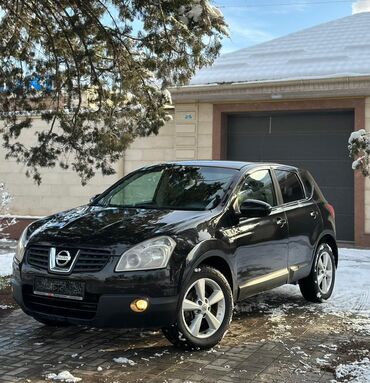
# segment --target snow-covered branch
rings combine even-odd
[[[4,238],[8,235],[4,233],[5,229],[12,225],[16,222],[15,218],[10,217],[9,214],[9,210],[10,204],[13,198],[10,194],[6,189],[4,183],[0,183],[0,239]]]
[[[365,177],[370,176],[370,133],[363,129],[352,132],[352,133],[349,139],[349,143],[348,148],[350,153],[350,157],[354,160],[352,164],[353,170],[360,170]]]

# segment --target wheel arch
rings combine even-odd
[[[334,234],[329,232],[325,232],[327,233],[323,233],[319,240],[315,249],[315,254],[320,244],[325,243],[327,243],[331,248],[332,249],[335,260],[336,268],[338,265],[338,258],[339,260],[338,251],[338,247],[335,238]]]
[[[199,257],[192,265],[188,265],[188,270],[183,277],[183,283],[187,281],[192,275],[194,270],[200,267],[205,265],[213,268],[217,270],[224,275],[230,286],[234,300],[236,299],[238,290],[238,286],[233,268],[229,261],[223,255],[218,252],[209,252]]]
[[[184,272],[180,283],[186,283],[193,273],[195,269],[201,267],[203,264],[214,268],[223,274],[227,280],[230,286],[234,300],[236,299],[238,292],[238,286],[235,269],[235,264],[233,255],[225,245],[223,242],[216,239],[204,241],[195,246],[188,255],[185,264]]]
[[[227,261],[223,258],[219,256],[215,255],[210,255],[201,261],[198,265],[198,267],[205,265],[209,266],[217,270],[222,273],[227,280],[229,284],[232,291],[234,292],[235,283],[234,281],[233,274],[231,270],[230,266]]]

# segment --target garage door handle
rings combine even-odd
[[[286,219],[280,218],[281,217],[277,218],[276,222],[278,226],[279,225],[280,227],[284,227],[285,226],[287,222]]]
[[[317,214],[319,214],[315,211],[311,211],[310,214],[310,216],[314,218],[315,220],[317,218]]]

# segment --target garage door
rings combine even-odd
[[[232,114],[227,117],[227,156],[230,160],[253,161],[269,161],[292,165],[307,169],[312,173],[328,201],[335,207],[337,224],[337,236],[339,240],[354,241],[354,177],[347,148],[349,136],[354,124],[354,113],[346,111],[340,112],[284,113],[262,114]]]

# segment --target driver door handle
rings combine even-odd
[[[281,227],[284,227],[285,226],[287,222],[286,219],[284,219],[280,217],[279,216],[276,220],[277,225]]]

